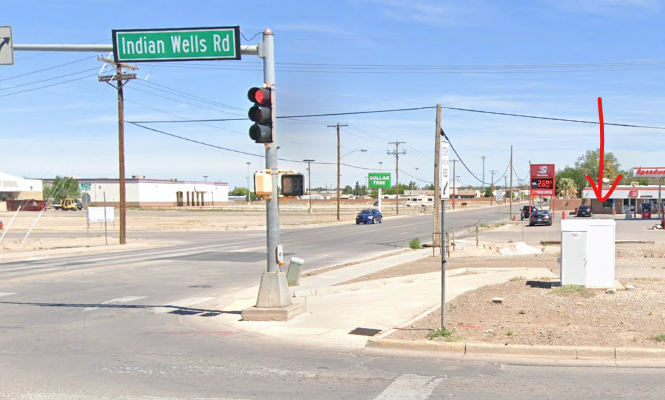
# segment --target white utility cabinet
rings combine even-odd
[[[580,285],[590,288],[615,288],[615,246],[616,222],[612,219],[588,219],[577,218],[561,221],[561,285]]]

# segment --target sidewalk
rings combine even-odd
[[[216,321],[237,329],[285,339],[300,343],[304,342],[338,346],[348,349],[364,348],[370,336],[349,333],[357,328],[370,334],[386,333],[396,327],[405,326],[440,306],[441,296],[441,276],[439,272],[360,282],[344,285],[338,284],[372,273],[423,258],[431,255],[432,249],[423,249],[330,271],[313,276],[302,278],[300,286],[292,288],[294,302],[305,301],[308,309],[305,313],[287,322],[267,322],[241,321],[238,312],[255,304],[258,286],[235,293],[235,301],[222,309],[223,313],[214,317]],[[446,302],[465,292],[482,286],[505,282],[516,276],[530,278],[555,277],[550,271],[544,268],[502,268],[492,269],[485,268],[477,270],[459,269],[446,271]]]

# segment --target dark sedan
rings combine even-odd
[[[374,224],[378,222],[378,223],[382,223],[382,218],[383,220],[382,214],[379,210],[375,209],[363,209],[356,217],[356,224],[364,223],[365,224],[370,223]]]
[[[592,214],[591,207],[587,205],[581,205],[583,206],[578,207],[576,215],[578,217],[584,217],[584,216],[588,217],[592,217]]]
[[[538,224],[542,224],[552,226],[552,217],[551,213],[547,210],[538,210],[533,212],[529,218],[529,226],[533,226]]]

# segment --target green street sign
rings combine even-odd
[[[190,28],[112,30],[114,58],[116,62],[146,62],[169,61],[220,60],[241,60],[241,55],[239,26],[233,27]]]
[[[91,183],[80,183],[80,190],[87,191],[91,189]]]
[[[391,188],[391,173],[369,173],[368,175],[369,181],[368,179],[369,189],[387,188]]]

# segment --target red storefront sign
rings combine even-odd
[[[638,198],[639,196],[639,191],[637,190],[630,190],[629,193],[629,198]]]
[[[530,174],[531,178],[531,185],[530,196],[555,196],[555,164],[531,164]]]
[[[633,168],[632,172],[634,177],[665,177],[665,167],[639,167],[637,168]]]

